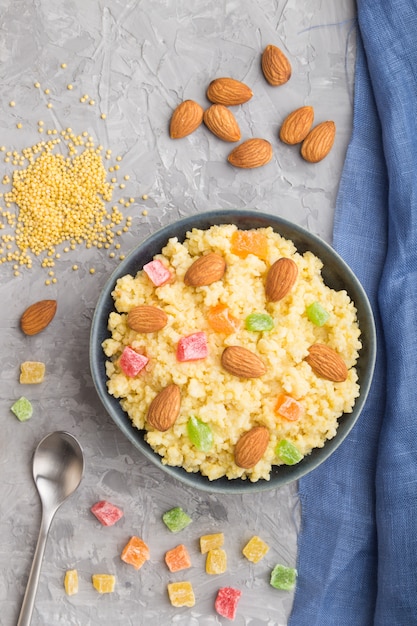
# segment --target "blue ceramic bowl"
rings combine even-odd
[[[207,212],[180,220],[155,232],[130,253],[109,278],[98,301],[92,323],[90,342],[90,361],[92,376],[98,394],[106,410],[123,433],[148,460],[160,467],[162,471],[188,485],[208,492],[229,493],[242,493],[255,492],[278,487],[298,479],[313,470],[332,454],[347,436],[360,415],[371,384],[376,352],[376,337],[373,316],[367,297],[357,278],[337,253],[324,241],[300,227],[278,217],[251,210],[221,210]],[[270,226],[283,237],[292,240],[300,253],[309,250],[323,261],[322,277],[327,285],[336,290],[345,289],[357,307],[358,321],[362,332],[361,339],[363,344],[357,365],[361,395],[357,399],[352,413],[342,415],[339,419],[339,425],[336,436],[325,443],[324,448],[316,449],[295,466],[273,466],[269,481],[262,480],[252,483],[248,480],[222,478],[212,481],[199,473],[189,473],[181,468],[163,465],[160,458],[145,441],[144,432],[133,427],[130,418],[121,408],[119,402],[107,392],[105,366],[106,358],[101,347],[102,341],[108,337],[107,323],[110,312],[115,309],[111,294],[117,279],[127,274],[134,275],[162,249],[170,237],[177,237],[179,241],[183,241],[187,232],[193,228],[206,229],[213,225],[234,223],[241,229],[252,229]]]

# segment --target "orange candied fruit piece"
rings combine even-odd
[[[124,548],[121,555],[121,559],[126,563],[132,565],[135,569],[139,570],[143,565],[150,557],[150,552],[148,547],[146,543],[141,539],[135,536],[132,536]]]
[[[226,304],[220,303],[210,308],[207,315],[207,320],[210,327],[215,331],[220,333],[231,334],[237,331],[240,326],[240,321],[231,314]]]
[[[191,567],[191,560],[187,549],[185,545],[181,544],[166,552],[165,557],[165,561],[167,566],[171,572],[176,572]]]
[[[281,393],[278,398],[275,408],[275,412],[289,421],[296,421],[304,415],[304,408],[302,404],[291,396]]]
[[[263,260],[267,259],[268,253],[268,241],[265,234],[255,230],[236,230],[231,237],[231,252],[243,259],[247,257],[250,253],[256,256]]]

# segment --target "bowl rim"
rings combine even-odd
[[[90,369],[95,389],[108,414],[131,443],[150,461],[168,475],[186,485],[206,492],[235,494],[252,493],[278,488],[299,479],[322,464],[344,441],[360,416],[371,386],[376,357],[376,331],[372,309],[362,284],[348,265],[332,246],[320,237],[301,226],[279,216],[252,209],[226,209],[205,211],[176,220],[156,230],[139,242],[109,276],[98,298],[91,323],[89,353]],[[118,278],[133,272],[128,270],[133,266],[138,255],[145,255],[147,259],[137,266],[135,273],[163,247],[169,239],[176,236],[183,242],[186,233],[193,228],[206,229],[212,225],[226,224],[234,223],[241,229],[271,227],[282,236],[293,240],[299,252],[296,241],[308,239],[308,246],[301,246],[319,256],[323,262],[322,275],[329,269],[322,257],[335,261],[338,273],[344,276],[351,289],[344,287],[357,308],[363,346],[359,354],[358,364],[364,363],[364,380],[360,382],[360,396],[356,398],[352,413],[344,414],[339,418],[336,436],[326,442],[322,448],[316,448],[299,463],[292,466],[273,466],[269,480],[263,479],[253,482],[248,479],[222,477],[211,481],[200,473],[189,473],[185,469],[162,464],[161,458],[146,442],[143,437],[144,431],[134,427],[128,415],[121,409],[120,402],[107,392],[105,365],[106,358],[101,347],[102,340],[108,336],[107,321],[110,310],[115,310],[111,294]],[[286,232],[294,233],[291,238]],[[154,250],[150,255],[148,248]],[[321,255],[314,251],[320,249]],[[106,322],[103,331],[104,318]]]

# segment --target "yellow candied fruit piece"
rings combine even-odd
[[[43,362],[31,361],[28,361],[21,363],[20,382],[22,384],[38,384],[43,382],[45,374],[45,365]]]
[[[65,591],[67,595],[73,595],[78,593],[78,573],[76,569],[71,570],[67,570],[65,574],[64,581],[64,585]]]
[[[253,536],[245,546],[242,551],[244,556],[250,561],[254,563],[258,562],[266,555],[269,550],[269,546],[258,536]]]
[[[116,580],[114,575],[106,574],[92,574],[92,583],[94,588],[100,593],[111,593],[114,591],[115,585]]]
[[[225,572],[227,568],[227,557],[226,553],[223,549],[219,548],[210,550],[207,554],[206,561],[206,574],[220,574]]]
[[[168,593],[171,604],[175,607],[183,607],[181,606],[193,607],[195,604],[195,597],[193,589],[191,582],[187,581],[182,582],[168,583]]]
[[[224,541],[224,533],[216,533],[214,534],[204,535],[200,537],[200,549],[202,554],[205,554],[211,550],[223,547]]]

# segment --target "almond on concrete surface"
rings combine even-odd
[[[152,305],[138,305],[129,312],[127,318],[127,325],[133,330],[140,333],[149,333],[156,332],[164,328],[167,323],[168,318],[166,313],[161,309]]]
[[[319,124],[312,129],[304,140],[301,149],[301,156],[307,161],[313,163],[319,162],[327,156],[334,144],[336,129],[335,123],[332,121],[326,121]]]
[[[221,358],[221,363],[223,368],[232,375],[243,378],[258,378],[265,374],[266,370],[266,366],[259,356],[246,348],[239,346],[228,346],[223,352]]]
[[[25,310],[20,319],[20,326],[22,331],[27,335],[33,335],[37,334],[46,328],[50,323],[54,317],[57,309],[57,300],[41,300],[31,305]]]
[[[314,110],[312,106],[303,106],[290,113],[285,119],[280,128],[279,137],[283,142],[290,145],[294,145],[303,141],[311,130],[314,118]]]
[[[169,429],[175,422],[180,412],[181,400],[180,388],[174,384],[170,384],[159,392],[152,401],[149,407],[146,419],[149,424],[155,429],[163,432]]]
[[[292,71],[291,65],[285,54],[275,45],[271,44],[267,45],[262,54],[261,61],[261,65],[264,76],[268,83],[273,86],[278,86],[286,83],[290,79]]]
[[[232,165],[236,167],[247,169],[259,167],[265,165],[272,159],[273,151],[271,143],[261,138],[254,138],[244,141],[233,149],[228,156],[228,162]]]
[[[236,465],[245,469],[249,469],[255,466],[262,458],[268,446],[270,436],[269,431],[265,426],[256,426],[243,434],[235,445],[234,458]]]
[[[185,100],[177,106],[172,115],[170,123],[170,138],[175,139],[182,138],[194,132],[202,123],[204,111],[202,107],[196,102],[192,100]]]
[[[252,98],[253,94],[252,90],[244,83],[235,79],[227,77],[222,77],[213,80],[209,85],[206,94],[209,101],[215,104],[221,104],[225,106],[233,106],[245,103]]]
[[[290,291],[294,285],[298,275],[298,268],[296,263],[290,257],[281,257],[271,265],[267,273],[265,285],[265,294],[267,299],[271,302],[277,302],[286,296]]]
[[[239,126],[233,113],[225,106],[221,104],[212,104],[204,113],[203,120],[208,129],[219,138],[228,142],[235,142],[240,140],[241,134]]]
[[[226,262],[223,256],[213,252],[200,257],[189,267],[184,276],[184,283],[188,286],[196,287],[209,285],[221,279],[225,273],[226,267]]]
[[[321,377],[334,382],[342,382],[346,380],[348,376],[348,370],[346,364],[338,353],[333,349],[325,344],[317,343],[310,346],[308,350],[309,354],[305,358],[305,360],[311,367],[316,374]]]

